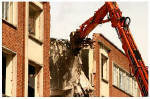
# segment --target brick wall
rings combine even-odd
[[[95,88],[94,95],[96,96],[100,96],[100,72],[99,72],[101,68],[100,69],[100,64],[99,59],[100,61],[100,53],[99,55],[100,51],[99,53],[100,45],[98,43],[99,40],[101,42],[110,49],[110,52],[108,53],[109,61],[109,96],[112,97],[117,97],[121,96],[122,97],[131,96],[122,91],[112,85],[112,62],[114,62],[118,64],[118,65],[123,67],[120,67],[129,72],[129,62],[126,56],[116,47],[102,35],[100,34],[94,34],[93,37],[94,42],[95,40],[94,45],[94,59],[96,62],[96,68],[95,83]]]
[[[46,97],[50,96],[50,78],[49,63],[49,59],[50,53],[49,55],[50,45],[50,7],[49,3],[44,3],[44,38],[43,49],[44,47],[43,52],[44,50],[43,55],[44,53],[43,58],[43,63],[44,61],[43,74],[44,72],[43,77],[44,75],[43,79],[43,85],[44,83],[43,90],[43,96],[47,96]]]
[[[25,69],[24,70],[25,65],[24,67],[25,61],[24,62],[25,55],[24,51],[25,45],[24,46],[25,41],[24,43],[25,37],[24,38],[25,30],[25,3],[23,2],[19,2],[18,5],[18,23],[17,27],[14,26],[3,20],[2,23],[2,46],[4,46],[15,52],[16,52],[17,58],[17,96],[23,96],[24,94],[24,71]]]
[[[100,68],[99,64],[100,66],[99,60],[99,56],[100,52],[99,54],[100,45],[99,47],[98,42],[94,42],[93,47],[93,58],[95,62],[96,60],[96,74],[94,76],[94,87],[95,91],[94,92],[94,96],[98,96],[96,97],[100,96],[100,75],[99,77],[100,73]],[[93,41],[97,41],[97,39],[96,35],[93,35]]]
[[[24,2],[18,2],[18,24],[16,28],[14,25],[13,25],[4,20],[2,22],[2,46],[4,46],[9,49],[15,52],[16,52],[17,58],[17,96],[21,97],[24,96],[25,84],[25,49],[25,14],[26,11],[25,10],[26,3]],[[43,52],[44,55],[43,56],[44,63],[43,72],[44,72],[43,76],[43,96],[50,96],[50,81],[49,64],[49,53],[50,31],[50,7],[49,3],[45,2],[44,5],[44,33]]]

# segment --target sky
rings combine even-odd
[[[52,37],[60,39],[69,39],[69,36],[71,32],[77,30],[75,29],[79,29],[79,26],[85,22],[88,19],[94,15],[94,12],[98,10],[104,3],[105,2],[97,1],[86,1],[82,2],[76,1],[69,2],[65,1],[59,2],[52,1],[51,3],[50,1],[51,9],[50,11],[51,15],[51,24],[50,37]],[[130,2],[125,1],[123,2],[117,2],[121,11],[122,11],[123,16],[127,16],[131,18],[130,29],[133,37],[139,50],[146,65],[148,64],[148,3],[147,1],[139,2],[138,1]],[[104,23],[106,24],[99,25],[90,33],[88,37],[92,38],[93,33],[101,33],[119,48],[123,51],[122,46],[122,45],[114,28],[111,27],[111,23]]]

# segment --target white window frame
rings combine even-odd
[[[113,62],[113,70],[112,68],[113,72],[112,70],[113,75],[112,78],[113,76],[112,80],[113,78],[112,82],[113,86],[114,86],[120,89],[133,96],[138,96],[138,91],[137,80],[136,82],[135,78],[131,77],[128,72],[124,70],[121,68],[120,69],[120,65],[119,67],[116,63]],[[120,82],[119,75],[120,77],[120,72],[122,72],[123,81],[122,85],[124,86],[120,86]],[[114,71],[115,70],[117,71]]]
[[[113,75],[113,85],[117,87],[118,85],[119,87],[119,77],[118,72],[119,74],[119,69],[117,65],[114,63],[113,64],[113,73],[112,71]],[[114,67],[114,65],[115,65],[115,66]],[[115,71],[114,72],[114,70],[115,70]]]
[[[30,64],[31,66],[35,67],[35,71],[34,80],[34,85],[35,83],[34,88],[34,97],[38,97],[43,96],[43,89],[44,91],[43,86],[43,66],[42,65],[37,63],[32,60],[29,59],[29,60],[28,64],[29,62],[28,66],[28,68]],[[29,79],[28,78],[28,80],[29,80]]]
[[[134,96],[138,96],[138,88],[137,83],[135,79],[132,79],[132,95]]]
[[[100,62],[100,74],[102,81],[107,82],[105,83],[109,83],[109,56],[108,58],[109,49],[102,43],[100,43],[100,50],[99,48],[100,55],[99,53],[100,59],[99,58]],[[105,66],[107,67],[103,68],[102,65],[102,56],[106,57],[107,59],[106,65]],[[105,74],[105,77],[102,77],[104,76]],[[102,75],[103,72],[103,76]],[[103,69],[103,70],[102,71],[102,69]],[[104,71],[104,69],[105,69],[105,70]]]
[[[31,36],[35,38],[37,40],[41,42],[43,41],[44,27],[44,13],[43,4],[39,2],[29,2],[29,7],[30,5],[34,8],[35,6],[37,9],[37,11],[35,15],[36,16],[35,23],[35,31],[34,35],[29,32],[29,21],[28,24],[28,28],[29,36]],[[29,16],[31,15],[27,14],[29,15],[28,18],[28,22],[29,20]],[[30,11],[30,6],[29,9]],[[29,11],[28,12],[29,14]]]
[[[119,71],[119,88],[122,89],[123,89],[123,72],[121,71]]]
[[[2,2],[2,7],[3,5],[3,3],[4,3],[4,8],[2,8],[2,19],[16,27],[17,27],[18,17],[18,3],[16,2],[7,2]],[[6,6],[5,4],[8,3],[7,19],[5,18],[6,16],[5,17],[6,14],[4,14],[5,13],[6,9],[5,10]],[[3,13],[3,10],[5,12]]]
[[[6,55],[6,60],[7,58],[6,63],[6,75],[5,90],[5,95],[8,96],[16,96],[16,93],[17,89],[16,91],[17,85],[17,56],[16,52],[14,52],[11,50],[3,46],[2,48],[2,52]]]
[[[101,74],[102,72],[101,76],[103,80],[108,81],[108,71],[109,73],[108,69],[108,65],[109,65],[108,61],[108,57],[106,56],[102,53],[101,52]],[[105,62],[103,64],[102,66],[102,61],[103,59],[102,58],[105,58]]]

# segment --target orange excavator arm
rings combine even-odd
[[[129,60],[130,64],[132,68],[132,72],[134,75],[137,81],[139,88],[141,91],[142,96],[148,96],[148,70],[145,65],[140,53],[134,41],[129,28],[130,20],[130,18],[128,17],[123,17],[121,12],[116,2],[105,2],[105,4],[99,9],[95,12],[94,16],[90,18],[86,21],[80,26],[80,29],[78,29],[70,34],[70,39],[72,50],[77,54],[81,48],[81,45],[85,38],[98,24],[102,24],[106,22],[111,22],[112,27],[116,29],[118,35],[120,40],[121,40],[123,49],[124,49],[125,53]],[[107,14],[108,15],[108,19],[104,20],[104,18]]]

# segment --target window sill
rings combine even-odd
[[[2,97],[10,97],[5,94],[2,94]]]
[[[33,40],[39,44],[42,45],[43,43],[41,40],[37,39],[34,35],[30,34],[29,33],[29,38]]]
[[[2,22],[6,23],[6,24],[15,29],[17,29],[17,25],[14,25],[13,23],[6,21],[8,20],[2,19]]]
[[[132,97],[134,96],[121,89],[115,85],[112,86],[119,90],[123,92],[131,97]]]
[[[102,81],[105,81],[103,82],[108,83],[108,80],[107,80],[103,78],[102,77]]]
[[[34,66],[37,66],[42,68],[43,66],[43,64],[38,63],[31,59],[27,60],[30,62],[28,63]]]

